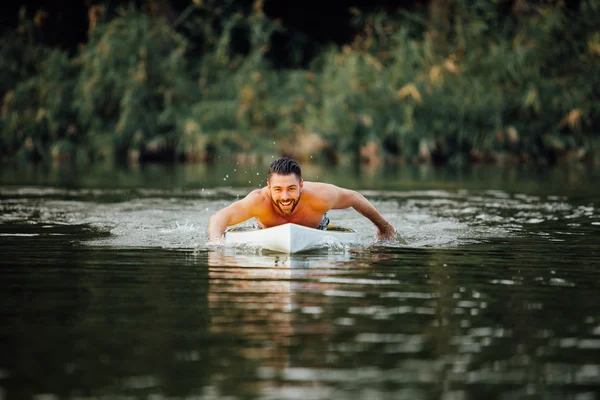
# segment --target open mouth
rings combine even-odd
[[[293,203],[293,202],[291,199],[290,201],[284,202],[285,201],[280,201],[279,204],[283,207],[288,207],[292,205]]]

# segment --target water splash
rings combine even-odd
[[[0,222],[23,221],[39,223],[86,225],[111,235],[87,242],[91,246],[183,248],[190,249],[207,249],[208,239],[206,229],[210,215],[248,193],[250,188],[180,189],[174,190],[144,189],[129,190],[115,189],[67,189],[22,187],[0,189],[0,196],[5,199],[0,206]],[[533,225],[537,230],[536,235],[549,235],[548,240],[558,239],[542,229],[545,223],[565,219],[576,225],[587,224],[597,226],[600,216],[593,204],[573,205],[566,198],[558,196],[539,197],[495,191],[464,192],[434,191],[367,191],[363,192],[387,220],[394,226],[410,247],[448,248],[483,242],[497,238],[513,237],[526,234]],[[375,228],[372,223],[352,209],[333,210],[329,213],[332,223],[353,229],[359,233],[362,247],[387,244],[375,242]],[[324,243],[328,245],[335,250],[334,243]]]

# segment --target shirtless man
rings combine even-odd
[[[241,200],[237,201],[215,213],[210,219],[208,227],[208,233],[211,241],[219,241],[228,226],[237,224],[254,217],[261,228],[265,228],[289,223],[293,223],[313,228],[326,229],[329,222],[326,212],[332,209],[342,209],[351,207],[373,222],[377,229],[377,240],[396,240],[396,231],[392,225],[388,223],[368,200],[356,191],[341,188],[331,184],[303,181],[300,167],[296,161],[287,157],[282,157],[271,163],[266,187],[254,190]]]

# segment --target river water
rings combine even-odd
[[[365,171],[305,166],[305,179],[325,181],[360,190],[398,230],[408,245],[377,244],[371,223],[352,210],[332,210],[331,222],[358,230],[362,243],[347,247],[335,245],[306,254],[285,256],[254,248],[213,247],[207,244],[206,225],[211,214],[264,183],[265,167],[224,164],[209,166],[149,166],[136,168],[2,167],[0,174],[0,399],[116,398],[287,399],[473,399],[491,398],[600,399],[600,170],[565,167],[556,169],[482,167],[456,171],[424,167],[382,168]]]

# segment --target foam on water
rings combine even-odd
[[[109,235],[86,242],[89,246],[178,248],[187,249],[207,249],[207,223],[213,213],[248,193],[248,188],[226,188],[164,191],[153,189],[122,190],[34,188],[0,188],[0,196],[6,199],[1,204],[0,222],[22,221],[27,219],[28,223],[86,225]],[[463,190],[454,192],[436,191],[367,191],[363,192],[406,241],[409,247],[449,248],[500,238],[518,236],[530,225],[561,219],[588,219],[590,224],[598,224],[599,213],[592,205],[571,205],[564,197],[550,196],[544,198],[494,191],[467,192]],[[361,236],[361,246],[371,246],[375,241],[375,228],[371,222],[353,210],[333,210],[329,213],[332,223],[354,229]],[[348,250],[343,245],[340,251]]]

